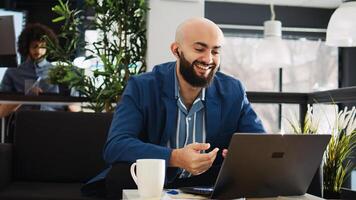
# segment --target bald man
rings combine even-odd
[[[104,159],[109,164],[114,164],[118,162],[132,163],[139,159],[147,158],[164,159],[168,168],[166,179],[166,187],[175,187],[195,185],[209,185],[214,182],[223,159],[226,155],[228,146],[233,133],[240,132],[265,132],[262,124],[248,101],[244,88],[239,81],[220,72],[217,72],[220,65],[220,54],[224,40],[223,33],[216,24],[206,18],[193,18],[182,23],[177,28],[175,40],[170,46],[170,50],[177,60],[155,66],[151,72],[132,77],[129,81],[115,112],[104,150]],[[95,180],[105,177],[107,171],[98,176]]]

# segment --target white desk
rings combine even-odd
[[[294,196],[284,197],[284,196],[268,198],[249,198],[246,200],[322,200],[324,199],[308,194],[304,194],[306,195],[298,196]],[[202,196],[184,193],[180,192],[179,190],[175,190],[179,192],[179,194],[175,195],[168,194],[164,191],[161,197],[162,198],[151,198],[152,200],[157,199],[167,200],[178,199],[207,199],[206,197]],[[133,189],[129,189],[127,190],[123,190],[122,197],[122,199],[129,200],[141,200],[145,198],[140,198],[139,193],[138,195],[138,190]]]

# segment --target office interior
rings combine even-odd
[[[356,53],[355,40],[352,46],[326,45],[328,24],[333,13],[344,3],[354,1],[332,0],[272,0],[268,1],[258,0],[148,0],[147,29],[146,71],[151,71],[156,64],[175,60],[169,49],[170,44],[174,39],[175,27],[185,19],[192,17],[204,17],[213,21],[222,29],[225,37],[224,47],[221,56],[222,63],[219,70],[242,81],[246,87],[247,95],[268,133],[284,134],[294,132],[290,125],[290,119],[303,121],[309,105],[313,106],[314,116],[319,116],[320,133],[329,133],[331,119],[335,117],[335,113],[342,110],[346,107],[350,109],[356,104]],[[82,95],[68,96],[55,95],[31,97],[20,94],[0,93],[0,102],[5,103],[17,102],[34,103],[61,103],[66,105],[73,103],[80,107],[75,113],[23,113],[18,116],[14,125],[10,125],[8,117],[2,118],[1,125],[1,144],[17,142],[7,138],[12,136],[11,131],[31,133],[32,129],[40,134],[33,137],[29,134],[18,140],[23,161],[18,162],[17,170],[23,170],[18,176],[24,176],[26,180],[36,181],[36,176],[42,177],[41,182],[65,182],[85,177],[85,173],[92,173],[92,177],[106,165],[97,157],[90,161],[81,161],[84,166],[94,162],[98,163],[90,169],[82,171],[80,165],[71,171],[72,175],[44,170],[41,176],[41,164],[46,165],[42,157],[35,156],[41,151],[46,151],[48,141],[54,139],[53,145],[60,145],[60,141],[65,141],[61,134],[71,138],[70,134],[77,134],[85,138],[85,132],[107,132],[112,118],[112,112],[93,113],[90,109],[85,108],[86,100]],[[57,15],[50,9],[59,2],[52,0],[1,0],[0,5],[0,16],[12,16],[13,30],[0,27],[0,35],[11,39],[4,40],[0,46],[0,59],[0,81],[8,67],[15,67],[22,62],[16,50],[16,41],[22,29],[29,23],[41,23],[53,29],[57,35],[61,30],[60,23],[51,22]],[[289,50],[290,64],[260,65],[253,65],[260,58],[253,53],[264,40],[264,22],[271,19],[272,13],[282,24],[282,40]],[[86,23],[88,28],[78,27],[83,34],[81,40],[91,42],[98,40],[100,32],[90,29],[90,19]],[[106,138],[101,135],[96,141],[90,140],[85,147],[100,152]],[[356,191],[356,168],[344,182],[343,187]],[[85,0],[70,0],[71,8],[82,9]],[[88,20],[95,15],[94,11],[88,11],[83,14]],[[74,141],[67,151],[78,151]],[[4,179],[0,184],[0,191],[9,183]],[[7,54],[11,54],[11,63],[5,62]],[[39,163],[26,169],[22,166],[31,165],[32,161]],[[356,158],[349,157],[349,161],[355,166]],[[76,56],[82,56],[85,52],[78,50]],[[6,179],[11,180],[13,175],[5,174]],[[54,136],[41,134],[55,132]],[[46,153],[57,154],[53,149]],[[12,39],[13,43],[7,44],[3,43]],[[56,163],[60,166],[65,167],[65,163]],[[26,172],[31,169],[39,173]],[[4,166],[0,166],[0,170],[6,170]],[[44,141],[31,141],[36,138]],[[64,162],[76,162],[70,159]],[[283,59],[278,57],[273,60]],[[352,39],[356,40],[355,34]]]

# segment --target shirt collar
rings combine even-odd
[[[49,62],[45,59],[42,59],[40,62],[36,63],[36,66],[40,68],[41,68],[47,65],[48,63]]]
[[[42,60],[38,62],[34,61],[31,59],[26,59],[24,63],[26,65],[24,66],[30,67],[41,68],[47,66],[49,62],[45,59],[42,59]]]

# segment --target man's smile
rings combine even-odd
[[[212,68],[214,66],[212,65],[208,65],[201,63],[196,63],[195,66],[203,70],[207,70]]]

